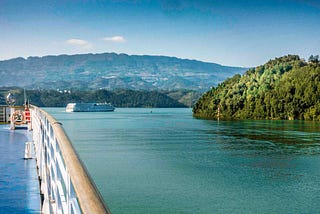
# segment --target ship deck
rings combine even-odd
[[[0,125],[0,213],[40,213],[40,195],[39,182],[37,174],[36,161],[35,159],[24,159],[24,152],[25,142],[32,140],[31,132],[25,129],[10,130],[9,125]]]

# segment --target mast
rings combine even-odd
[[[27,105],[26,91],[24,87],[24,102],[25,108]]]
[[[24,104],[25,108],[29,108],[29,99],[27,99],[26,91],[24,87]]]

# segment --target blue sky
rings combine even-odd
[[[320,0],[230,0],[133,0],[54,0],[50,1],[38,0],[0,0],[0,60],[20,57],[70,54],[111,52],[144,55],[162,55],[179,57],[236,66],[256,66],[264,63],[270,59],[289,54],[297,54],[306,59],[311,55],[320,54]]]

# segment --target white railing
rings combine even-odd
[[[31,115],[33,138],[35,149],[41,193],[42,195],[42,213],[53,213],[62,214],[83,213],[87,214],[96,213],[110,213],[110,212],[96,188],[74,149],[69,139],[62,128],[62,124],[57,121],[49,114],[36,106],[31,106]]]

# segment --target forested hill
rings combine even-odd
[[[295,119],[306,120],[315,120],[320,121],[320,69],[319,56],[313,57],[312,55],[307,62],[295,55],[289,55],[271,60],[265,64],[249,70],[242,76],[236,75],[213,88],[202,96],[193,108],[193,112],[195,117],[210,119],[217,119],[218,115],[221,120],[248,119],[280,119],[291,120]]]
[[[185,91],[184,95],[182,91],[172,92],[141,91],[127,90],[117,90],[113,91],[103,90],[81,91],[67,91],[45,90],[26,90],[27,97],[31,104],[41,107],[64,107],[71,102],[109,102],[116,107],[145,107],[160,108],[164,107],[171,108],[187,107],[188,104],[183,104],[183,95],[188,96],[192,96],[191,91]],[[0,88],[0,105],[6,105],[5,98],[10,90],[16,98],[16,105],[23,105],[24,101],[24,90],[20,88]]]

